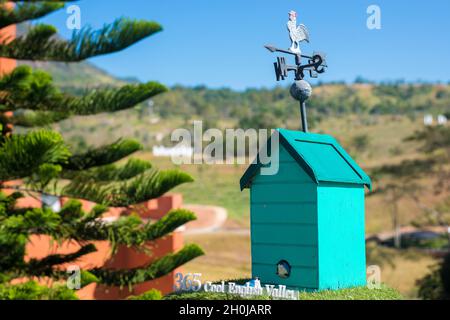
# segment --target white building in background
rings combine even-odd
[[[444,115],[439,115],[437,119],[438,126],[439,125],[446,125],[448,120],[447,121],[447,117]]]
[[[181,146],[170,148],[169,148],[162,146],[154,146],[152,152],[155,157],[192,157],[194,153],[194,151],[192,147],[185,146]]]
[[[447,125],[448,120],[446,116],[444,115],[438,115],[436,119],[436,124],[442,126]],[[424,118],[424,125],[426,126],[430,126],[434,125],[434,119],[433,115],[425,115]]]
[[[425,126],[429,126],[433,125],[434,120],[432,115],[425,115],[424,118],[424,124]]]
[[[441,114],[442,115],[438,115],[436,119],[436,124],[439,125],[446,125],[448,122],[448,120],[446,116]],[[434,119],[433,115],[429,115],[429,114],[424,116],[424,125],[427,126],[432,126],[434,123]]]

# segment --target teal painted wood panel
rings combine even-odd
[[[279,150],[279,161],[282,162],[290,162],[297,163],[295,159],[293,158],[292,157],[286,149],[280,143]]]
[[[307,224],[317,224],[317,204],[309,203],[304,204],[300,203],[269,203],[267,204],[252,204],[251,209],[251,221],[254,223],[261,223],[284,224],[288,223]]]
[[[293,147],[293,152],[299,155],[302,160],[306,163],[309,168],[313,170],[316,180],[320,182],[329,182],[363,184],[367,185],[371,190],[372,184],[370,179],[367,175],[333,137],[326,135],[322,135],[282,129],[278,129],[282,142],[287,143],[287,148]]]
[[[321,181],[324,176],[326,180],[337,181],[361,182],[361,178],[358,173],[354,170],[332,144],[318,143],[314,142],[297,140],[295,144],[293,145],[296,150],[301,150],[301,153],[306,162],[314,168],[314,171]]]
[[[252,185],[259,184],[284,183],[289,182],[301,183],[308,182],[313,183],[313,181],[309,175],[305,173],[303,169],[296,162],[290,161],[292,162],[281,162],[279,168],[277,175],[264,175],[258,174],[254,179]]]
[[[285,149],[281,147],[280,154],[280,167],[278,173],[272,176],[257,175],[252,182],[251,191],[251,230],[252,252],[252,268],[254,277],[260,277],[263,283],[282,284],[303,289],[316,289],[318,284],[318,276],[317,265],[318,255],[317,240],[318,236],[317,229],[317,185],[304,171]],[[283,279],[276,275],[277,263],[282,260],[287,260],[292,267],[290,279]]]
[[[252,245],[257,244],[269,244],[292,245],[317,245],[317,226],[313,225],[304,225],[282,224],[275,225],[265,224],[257,224],[252,222]]]
[[[252,247],[252,264],[265,264],[275,266],[281,261],[284,260],[288,261],[291,266],[300,267],[317,267],[317,247],[315,246],[308,247],[302,246],[269,245],[254,244]]]
[[[252,186],[251,190],[252,198],[252,204],[257,203],[261,203],[265,204],[270,203],[297,203],[301,202],[306,203],[316,203],[316,192],[317,186],[311,183],[280,183],[278,184],[272,184],[268,185],[264,184],[256,185]]]
[[[326,183],[322,183],[318,188],[318,213],[319,289],[337,289],[358,286],[364,286],[366,281],[365,236],[364,213],[364,186],[352,186]]]
[[[252,270],[252,277],[254,278],[258,277],[263,284],[277,284],[284,285],[300,289],[315,289],[317,285],[317,281],[318,275],[317,269],[313,268],[307,268],[293,267],[291,270],[291,276],[286,279],[280,278],[276,273],[276,266],[259,264],[254,264]]]

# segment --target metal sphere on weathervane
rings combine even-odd
[[[303,80],[298,80],[293,83],[290,89],[290,93],[292,97],[296,100],[301,102],[302,103],[306,102],[310,97],[312,94],[312,88],[310,84],[307,81]]]

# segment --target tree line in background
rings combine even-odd
[[[192,127],[192,120],[203,120],[203,129],[216,128],[223,130],[227,128],[260,129],[268,129],[280,127],[296,130],[300,119],[292,115],[299,114],[298,105],[290,96],[288,88],[278,87],[271,89],[249,89],[241,92],[228,89],[212,89],[202,86],[191,88],[176,86],[166,93],[152,98],[151,103],[140,103],[132,110],[118,114],[122,122],[130,125],[124,126],[115,118],[104,115],[90,118],[89,124],[78,120],[60,122],[56,128],[71,138],[74,148],[85,149],[89,135],[115,136],[117,132],[123,132],[130,136],[139,138],[147,151],[156,144],[172,145],[169,132],[164,131],[164,141],[157,141],[155,132],[146,129],[153,119],[169,125],[168,129],[174,129],[170,125],[175,124],[188,129]],[[334,84],[323,84],[314,88],[314,96],[308,103],[308,118],[311,129],[315,130],[323,119],[344,117],[358,114],[359,122],[368,126],[378,123],[385,116],[406,116],[413,120],[422,119],[425,114],[444,115],[450,119],[450,86],[445,85],[375,84],[354,85]],[[352,154],[361,153],[367,149],[370,137],[362,135],[351,140]],[[82,96],[86,89],[80,89],[75,82],[76,88],[64,87],[76,96]],[[59,68],[54,65],[53,70]],[[392,149],[392,153],[399,151]]]
[[[10,73],[0,77],[0,189],[8,193],[0,193],[0,299],[73,299],[76,295],[64,285],[69,274],[60,266],[75,262],[80,258],[97,250],[94,241],[110,241],[114,253],[120,244],[143,251],[147,242],[160,238],[195,218],[194,213],[184,210],[173,210],[157,222],[144,223],[136,214],[125,215],[114,221],[104,221],[101,216],[111,207],[123,208],[128,212],[134,212],[135,205],[159,197],[174,187],[192,181],[191,176],[179,171],[158,171],[148,162],[128,157],[143,147],[136,141],[123,139],[111,144],[74,153],[58,133],[47,129],[33,129],[77,115],[82,116],[128,109],[166,90],[164,86],[156,82],[124,85],[118,88],[107,88],[88,91],[78,96],[63,92],[55,86],[50,75],[42,71],[33,70],[27,66],[20,66]],[[154,22],[133,20],[122,18],[97,30],[86,27],[74,33],[71,39],[63,40],[55,36],[57,31],[53,26],[41,24],[31,25],[26,33],[13,38],[0,36],[0,57],[20,60],[78,62],[88,58],[120,51],[162,30],[161,26]],[[163,257],[150,264],[134,269],[107,269],[98,267],[82,271],[81,286],[95,282],[108,286],[130,286],[161,277],[203,253],[197,245],[187,245],[180,251]],[[64,1],[12,1],[16,4],[12,9],[2,0],[0,4],[0,28],[42,17],[64,7]],[[37,235],[49,237],[58,243],[69,241],[79,244],[79,250],[69,254],[52,254],[40,259],[27,259],[26,247],[32,237]],[[26,195],[40,199],[43,195],[61,196],[92,201],[98,205],[86,213],[78,200],[69,200],[59,211],[45,206],[35,208],[18,206],[17,202]],[[41,287],[31,279],[53,279],[59,284],[52,288]],[[15,125],[31,129],[23,133],[14,132]],[[21,279],[29,279],[24,284],[14,284],[10,282]]]
[[[167,94],[154,99],[155,103],[154,109],[158,115],[164,118],[177,117],[191,118],[197,116],[209,120],[213,125],[221,119],[231,119],[236,120],[241,128],[272,128],[289,125],[293,114],[298,113],[298,103],[292,99],[286,87],[278,87],[271,89],[249,89],[241,92],[228,89],[212,89],[202,86],[191,88],[176,86]],[[450,119],[450,86],[446,85],[416,84],[373,84],[362,85],[322,84],[313,88],[313,97],[308,102],[309,117],[314,121],[318,121],[328,116],[337,116],[356,113],[374,115],[395,115],[399,114],[413,116],[427,112],[447,115]]]
[[[193,118],[201,118],[206,120],[209,128],[220,127],[220,122],[227,119],[233,121],[239,128],[269,128],[282,127],[293,128],[292,115],[298,112],[298,103],[291,98],[287,87],[276,87],[272,89],[250,89],[239,91],[224,88],[220,89],[212,89],[205,86],[188,87],[174,86],[169,93],[153,98],[154,104],[150,107],[146,104],[139,104],[136,110],[142,116],[148,114],[149,110],[164,119],[181,118],[189,120]],[[354,114],[379,115],[405,115],[411,117],[422,116],[426,113],[446,115],[450,119],[450,85],[430,84],[409,84],[400,82],[383,84],[349,84],[331,83],[315,85],[313,89],[313,97],[308,102],[308,114],[312,127],[326,117]],[[86,90],[76,81],[65,84],[64,89],[76,96],[82,96]],[[50,68],[56,73],[61,73],[57,66]]]

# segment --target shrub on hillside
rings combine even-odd
[[[422,279],[417,282],[419,289],[418,296],[425,300],[446,300],[450,299],[450,254],[448,254],[439,265],[432,267],[431,272]]]

